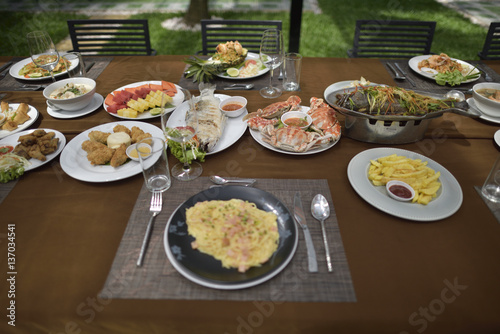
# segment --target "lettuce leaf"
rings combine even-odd
[[[200,150],[196,146],[192,146],[188,144],[186,151],[186,158],[189,165],[193,160],[197,160],[203,163],[206,153]],[[166,145],[170,148],[170,152],[182,163],[186,162],[185,161],[183,155],[182,148],[181,144],[172,140],[168,140]]]
[[[8,182],[16,179],[23,175],[25,170],[23,165],[22,164],[19,166],[14,166],[8,169],[0,171],[0,183],[6,183]]]

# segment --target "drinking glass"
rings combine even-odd
[[[270,29],[263,32],[260,48],[260,58],[263,64],[270,69],[270,82],[268,87],[265,87],[260,90],[261,95],[266,98],[275,98],[281,96],[282,92],[278,87],[273,87],[273,79],[274,69],[278,68],[283,61],[283,36],[281,30],[275,29]]]
[[[50,72],[53,83],[56,81],[53,74],[53,71],[58,64],[60,56],[49,34],[45,31],[33,31],[27,34],[27,40],[30,51],[31,57],[35,65]]]
[[[72,78],[77,77],[86,77],[86,71],[84,61],[82,55],[78,52],[68,52],[64,54],[63,53],[62,58],[65,64],[68,75],[68,77]]]
[[[183,161],[173,166],[171,172],[172,176],[181,181],[189,181],[197,178],[202,172],[202,165],[195,161],[188,162],[186,151],[186,147],[196,134],[198,123],[198,114],[191,93],[185,89],[180,89],[184,95],[184,101],[175,109],[176,117],[173,122],[171,118],[174,112],[168,112],[166,108],[162,107],[161,115],[161,121],[162,129],[167,139],[174,141],[180,144],[182,149]],[[162,101],[162,106],[165,104]]]
[[[165,139],[157,137],[148,137],[136,143],[135,146],[145,181],[146,186],[150,192],[163,192],[169,189],[171,185],[171,181],[169,172],[169,168],[166,149]]]

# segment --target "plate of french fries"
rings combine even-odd
[[[405,219],[417,221],[434,221],[446,218],[454,214],[461,206],[463,199],[461,187],[453,175],[445,168],[438,163],[418,153],[402,149],[392,148],[376,148],[361,152],[352,159],[348,166],[348,178],[353,188],[365,201],[384,212]],[[392,180],[397,180],[405,182],[415,190],[415,197],[407,202],[396,201],[389,196],[386,189],[386,183]]]

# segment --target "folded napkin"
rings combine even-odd
[[[308,273],[306,248],[302,230],[298,227],[299,242],[295,255],[289,264],[282,272],[260,285],[240,290],[218,290],[195,284],[177,272],[167,258],[163,244],[164,231],[169,218],[173,211],[188,198],[196,194],[202,189],[207,189],[211,184],[207,177],[201,177],[193,181],[185,182],[174,180],[171,188],[164,195],[164,204],[162,212],[156,217],[156,221],[143,267],[135,267],[149,216],[149,204],[151,195],[144,186],[141,191],[128,223],[104,287],[100,294],[109,298],[211,300],[263,300],[305,302],[355,302],[356,298],[327,181],[323,180],[273,179],[258,179],[255,186],[272,194],[289,208],[293,210],[293,198],[296,191],[300,191],[307,219],[317,256],[319,273]],[[322,193],[330,203],[331,215],[326,221],[327,234],[334,268],[333,273],[328,273],[327,269],[320,225],[312,216],[307,207],[316,193]]]

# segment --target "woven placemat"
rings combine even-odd
[[[53,83],[50,77],[44,80],[39,80],[33,81],[27,80],[17,79],[13,77],[8,73],[4,78],[0,80],[0,91],[14,91],[37,90],[43,90],[45,86]],[[112,57],[83,56],[84,62],[87,68],[91,65],[93,66],[87,71],[87,77],[96,80],[113,59]],[[24,59],[20,57],[15,57],[11,59],[15,63]],[[56,78],[56,80],[68,78],[66,74]],[[40,85],[43,86],[37,89],[31,89],[32,87],[35,88]],[[23,85],[27,85],[27,87],[22,87]]]
[[[195,284],[178,273],[169,262],[163,246],[163,235],[168,220],[173,211],[188,198],[211,185],[210,181],[204,176],[190,182],[173,181],[172,187],[164,195],[164,206],[161,214],[157,216],[148,251],[143,267],[137,268],[136,264],[147,223],[150,216],[149,205],[151,195],[143,185],[141,191],[128,223],[107,279],[100,295],[106,298],[161,299],[207,300],[234,300],[238,301],[261,300],[304,302],[356,302],[356,297],[327,181],[323,180],[273,179],[258,179],[255,186],[272,194],[285,204],[289,209],[293,209],[293,197],[296,191],[300,191],[318,261],[318,273],[308,273],[308,269],[305,243],[302,230],[298,229],[299,243],[293,259],[283,271],[268,281],[256,286],[241,290],[217,290]],[[316,193],[322,193],[330,203],[331,215],[326,221],[326,230],[334,269],[333,273],[328,273],[327,269],[320,225],[312,216],[308,206]]]
[[[453,89],[466,90],[471,89],[476,83],[486,82],[483,75],[476,81],[469,83],[467,83],[452,87],[448,85],[442,86],[436,84],[435,80],[427,78],[416,73],[409,67],[408,60],[381,59],[381,61],[390,75],[394,78],[394,74],[387,65],[387,63],[394,64],[398,64],[406,72],[406,77],[411,79],[415,83],[414,87],[409,80],[395,80],[396,85],[406,89],[439,92],[445,93]],[[488,66],[479,61],[468,61],[469,64],[476,66],[481,70],[489,74],[495,82],[500,81],[500,76]]]
[[[10,181],[9,182],[0,184],[0,205],[3,201],[8,195],[13,188],[14,188],[18,181],[18,179]]]
[[[500,223],[500,203],[496,203],[486,198],[482,193],[481,188],[483,187],[478,186],[474,186],[474,187],[478,194],[483,200],[492,213],[499,223]]]
[[[254,86],[251,90],[259,90],[265,87],[268,87],[270,83],[270,71],[260,76],[254,78],[244,79],[234,79],[215,77],[209,82],[216,84],[218,90],[224,90],[224,88],[234,84],[254,84]],[[184,74],[179,80],[178,85],[186,89],[191,90],[198,90],[199,83],[193,81],[193,78],[186,78]],[[280,69],[275,69],[273,75],[273,86],[276,87],[282,88],[283,80],[279,80]],[[186,71],[189,65],[185,65],[184,72]],[[205,55],[204,58],[208,58]]]

